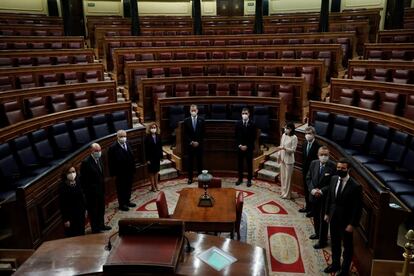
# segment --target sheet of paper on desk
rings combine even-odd
[[[199,254],[198,257],[199,258],[206,263],[218,271],[219,271],[237,261],[237,259],[220,249],[216,247],[211,247],[211,248]]]

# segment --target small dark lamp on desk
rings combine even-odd
[[[201,183],[204,189],[204,193],[200,198],[198,206],[201,207],[212,207],[214,202],[214,198],[210,195],[208,194],[207,190],[210,183],[212,179],[212,175],[207,173],[209,172],[207,170],[203,170],[201,174],[198,177],[198,182]]]

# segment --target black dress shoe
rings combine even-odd
[[[330,265],[326,267],[323,271],[325,273],[330,273],[339,271],[340,267],[335,265]]]
[[[306,215],[306,217],[311,218],[309,217],[313,217],[313,216],[312,212],[307,212]]]
[[[136,207],[136,204],[131,202],[129,202],[129,203],[125,205],[128,207]]]
[[[349,272],[346,272],[342,270],[340,271],[335,275],[338,276],[349,276]]]
[[[237,186],[241,185],[243,183],[241,182],[243,181],[239,180],[234,184]]]
[[[247,187],[251,187],[252,185],[251,180],[248,180],[247,183]]]
[[[192,184],[192,179],[188,179],[187,183],[188,185]]]
[[[314,240],[319,239],[319,236],[315,234],[311,234],[313,235],[309,236],[309,240],[310,239]]]
[[[107,231],[112,229],[112,227],[106,225],[102,227],[101,228],[102,231]]]
[[[317,243],[314,245],[313,246],[314,249],[321,249],[326,247],[328,245],[325,243],[318,243],[320,242]]]
[[[305,213],[309,211],[305,208],[302,208],[298,210],[298,212],[303,213]]]
[[[129,211],[129,208],[127,206],[123,205],[124,206],[119,206],[119,208],[118,209],[122,211]]]

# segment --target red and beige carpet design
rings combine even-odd
[[[313,232],[312,220],[297,211],[304,204],[304,197],[293,191],[293,200],[285,200],[280,198],[280,185],[260,180],[255,180],[252,187],[248,187],[244,184],[239,186],[234,186],[236,178],[226,177],[223,181],[223,186],[236,188],[237,192],[243,192],[245,197],[241,229],[242,241],[262,247],[266,249],[270,275],[326,275],[323,270],[331,260],[330,247],[318,251],[313,248],[314,241],[308,238]],[[129,217],[158,217],[155,201],[157,193],[150,192],[148,187],[136,189],[133,194],[133,201],[138,206],[127,212],[117,211],[118,203],[114,201],[108,204],[106,212],[106,219],[109,225],[116,228],[119,219]],[[198,183],[194,183],[190,186],[186,184],[186,179],[176,179],[160,182],[159,187],[165,192],[170,213],[172,214],[179,197],[179,191],[185,187],[196,187]],[[351,274],[358,275],[353,265]],[[228,234],[221,234],[222,237],[228,237]]]

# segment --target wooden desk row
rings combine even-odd
[[[85,42],[83,36],[0,36],[0,50],[25,49],[77,49],[85,47]]]
[[[160,62],[165,61],[188,62],[192,60],[196,60],[200,62],[206,61],[223,60],[232,60],[237,61],[250,59],[249,54],[253,56],[252,60],[260,60],[274,62],[274,64],[285,63],[285,66],[295,66],[296,62],[304,64],[303,60],[323,59],[327,68],[324,72],[327,75],[320,75],[324,80],[328,80],[331,76],[335,77],[342,68],[342,52],[341,45],[337,44],[297,44],[293,45],[273,45],[269,46],[261,45],[250,46],[204,47],[189,47],[181,48],[173,47],[151,48],[122,48],[113,50],[114,73],[119,84],[123,84],[122,78],[119,78],[124,71],[126,62],[143,61]],[[301,61],[298,58],[302,56],[306,58]],[[312,53],[310,57],[306,55]],[[285,54],[288,58],[283,58]]]
[[[323,60],[312,60],[305,59],[301,60],[205,60],[171,61],[143,61],[127,62],[125,66],[124,74],[118,76],[118,82],[121,83],[125,75],[125,81],[127,90],[134,94],[141,78],[154,78],[153,70],[162,71],[163,75],[158,75],[161,77],[171,77],[173,72],[179,71],[179,76],[185,77],[190,76],[208,76],[209,68],[217,69],[219,73],[214,75],[253,76],[305,76],[305,81],[309,88],[309,93],[311,98],[320,98],[321,94],[321,90],[325,85],[325,65]],[[289,75],[282,73],[284,67],[292,69]]]
[[[184,36],[157,36],[151,37],[129,36],[105,37],[103,41],[103,52],[96,48],[96,56],[103,57],[104,63],[108,71],[113,71],[113,52],[115,48],[153,47],[180,47],[185,46],[189,47],[202,46],[236,46],[241,45],[245,46],[260,45],[273,45],[286,46],[292,44],[341,44],[343,52],[343,57],[342,64],[346,67],[348,59],[352,59],[356,54],[356,41],[355,32],[306,33],[301,34],[299,38],[297,34],[268,34],[246,35],[210,35],[196,36],[192,35]]]
[[[166,98],[183,97],[178,94],[188,91],[188,97],[197,96],[197,86],[201,84],[209,86],[209,91],[205,91],[212,97],[216,96],[213,92],[221,85],[229,85],[229,95],[237,95],[238,86],[248,86],[251,88],[245,93],[255,97],[263,89],[270,94],[266,97],[282,97],[281,94],[286,95],[285,102],[289,117],[302,122],[306,115],[306,111],[308,104],[307,93],[308,95],[308,88],[307,84],[303,78],[295,77],[281,77],[259,76],[198,76],[196,77],[185,77],[155,78],[141,79],[137,88],[137,96],[135,98],[145,120],[152,121],[156,118],[154,109],[157,99],[162,97],[157,95],[157,93],[164,93]],[[186,86],[187,90],[179,89]],[[130,94],[135,92],[130,90]]]
[[[414,60],[414,44],[408,43],[366,43],[364,46],[364,50],[363,59],[373,59],[386,60],[390,59],[397,60]]]
[[[414,29],[399,29],[395,30],[383,30],[378,32],[378,42],[381,43],[413,43],[414,41]]]
[[[63,26],[55,25],[25,25],[13,24],[15,25],[9,24],[11,25],[0,25],[0,35],[13,36],[64,36],[64,30]]]

